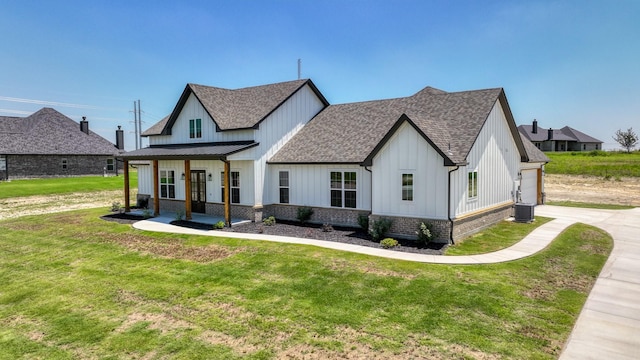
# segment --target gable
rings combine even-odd
[[[232,90],[195,84],[187,84],[176,106],[166,122],[160,135],[171,135],[173,127],[184,106],[191,97],[195,97],[207,114],[212,120],[216,127],[216,131],[221,131],[245,129],[257,129],[260,123],[279,107],[301,88],[306,85],[310,86],[314,91],[316,95],[327,106],[328,102],[317,89],[311,80],[306,79]]]

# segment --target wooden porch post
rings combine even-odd
[[[123,163],[124,186],[125,208],[125,212],[130,212],[130,192],[129,175],[129,171],[128,160],[124,160]]]
[[[192,220],[192,214],[191,191],[191,185],[190,164],[190,160],[184,160],[185,176],[185,220]]]
[[[230,204],[230,161],[222,160],[224,163],[224,215],[226,226],[231,227]]]
[[[154,200],[154,216],[158,216],[160,214],[159,195],[159,177],[158,160],[153,160],[153,184],[154,190],[153,188]]]

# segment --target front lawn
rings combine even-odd
[[[533,359],[556,358],[567,338],[587,296],[612,247],[612,239],[603,231],[581,224],[570,227],[544,251],[526,259],[502,264],[463,266],[423,264],[391,260],[306,246],[234,239],[149,233],[99,219],[105,209],[25,217],[0,222],[0,359],[27,358],[68,359],[85,358],[208,359],[345,358],[390,359],[431,358],[494,358]]]
[[[536,228],[552,220],[551,218],[536,216],[534,221],[530,223],[521,223],[505,220],[495,225],[470,236],[455,244],[448,247],[445,254],[448,255],[472,255],[492,252],[507,248],[513,245],[522,239]]]

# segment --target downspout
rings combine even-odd
[[[447,211],[448,219],[450,223],[450,232],[449,236],[450,244],[454,245],[453,234],[453,220],[451,217],[451,173],[454,171],[458,170],[460,167],[458,164],[455,168],[448,171],[448,207]]]
[[[373,181],[372,170],[369,169],[365,164],[364,169],[367,171],[371,174],[370,179],[371,179],[370,184],[370,199],[371,203],[370,205],[371,209],[370,213],[372,213],[373,203]]]

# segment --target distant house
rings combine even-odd
[[[118,168],[116,156],[123,152],[123,130],[116,130],[117,146],[89,130],[89,122],[84,118],[79,124],[66,116],[51,108],[44,108],[26,117],[0,117],[0,180],[26,178],[55,177],[90,175],[117,175]]]
[[[148,166],[138,166],[138,187],[140,194],[148,194],[155,213],[183,211],[189,219],[192,212],[223,216],[228,223],[232,217],[259,221],[265,216],[295,220],[299,208],[313,208],[312,222],[357,226],[362,215],[374,221],[384,217],[393,220],[391,236],[414,237],[420,222],[432,223],[441,241],[458,239],[510,216],[523,184],[523,164],[536,175],[548,159],[530,143],[531,159],[524,139],[519,134],[504,92],[501,88],[451,93],[428,87],[408,97],[337,105],[330,105],[309,79],[232,90],[192,84],[187,85],[172,113],[144,133],[149,139],[150,147],[124,153],[125,162],[142,160],[151,162]],[[542,190],[535,187],[531,196],[535,199]]]
[[[539,129],[537,120],[534,119],[532,125],[522,125],[518,126],[518,130],[539,149],[543,151],[549,151],[553,152],[560,151],[582,151],[601,150],[603,142],[577,130],[567,126],[560,129]]]

